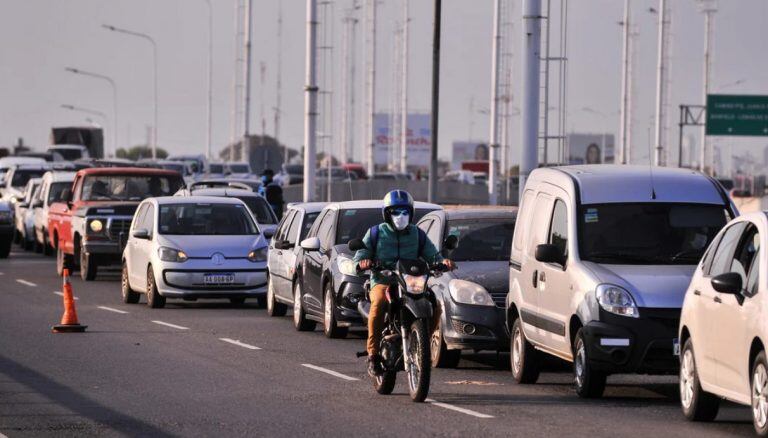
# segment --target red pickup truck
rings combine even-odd
[[[148,197],[171,196],[185,185],[182,176],[174,171],[147,168],[113,167],[84,169],[77,172],[72,187],[61,194],[64,201],[52,204],[49,211],[48,224],[49,241],[55,245],[57,260],[57,271],[60,276],[64,267],[80,268],[81,277],[88,281],[95,279],[99,267],[120,264],[122,251],[136,208],[140,202]]]

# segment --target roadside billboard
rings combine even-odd
[[[572,133],[567,135],[568,152],[568,164],[576,165],[583,164],[605,164],[614,162],[614,138],[613,134]]]
[[[431,119],[429,113],[410,113],[407,120],[408,134],[407,142],[408,146],[408,152],[407,163],[409,167],[428,167],[430,156],[431,134]],[[390,163],[390,157],[395,157],[395,163],[399,162],[400,151],[396,150],[399,146],[399,139],[394,137],[399,136],[399,131],[392,133],[393,126],[391,115],[387,113],[376,113],[374,121],[374,134],[375,140],[374,157],[376,166],[385,167]],[[399,113],[396,120],[395,127],[399,122]]]
[[[462,162],[471,161],[485,161],[489,160],[489,149],[487,143],[480,141],[454,141],[452,145],[452,170],[460,170],[462,167]]]

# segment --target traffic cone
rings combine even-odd
[[[69,269],[65,268],[63,271],[63,291],[64,313],[61,320],[61,323],[52,327],[52,331],[55,333],[76,332],[84,332],[87,326],[79,324],[71,285],[69,278]]]

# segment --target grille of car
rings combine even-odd
[[[128,218],[121,219],[119,218],[113,218],[109,223],[108,230],[110,237],[110,239],[114,240],[118,239],[121,233],[125,233],[127,234],[130,228],[132,219]]]
[[[491,292],[490,294],[494,302],[497,307],[504,308],[506,303],[506,299],[507,293],[505,292]]]

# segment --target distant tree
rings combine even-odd
[[[118,148],[115,154],[116,158],[122,158],[136,161],[140,159],[148,158],[152,158],[152,148],[145,145],[136,145],[126,150],[125,148]],[[168,157],[168,152],[161,148],[157,148],[157,159],[164,159]]]

